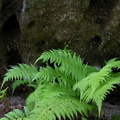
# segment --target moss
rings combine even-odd
[[[109,3],[105,1],[102,3],[101,1],[97,1],[89,0],[81,1],[65,0],[58,0],[60,1],[52,0],[47,0],[44,2],[41,0],[36,0],[32,1],[26,1],[27,8],[26,9],[25,14],[24,12],[26,21],[25,22],[21,27],[23,27],[22,35],[22,47],[20,47],[25,49],[22,53],[23,54],[25,58],[24,59],[28,58],[27,54],[29,50],[32,55],[34,52],[35,56],[33,57],[37,56],[38,52],[42,52],[49,49],[56,48],[62,48],[64,45],[69,44],[70,48],[74,50],[78,53],[89,62],[93,64],[100,61],[105,58],[106,54],[109,52],[109,48],[111,49],[108,44],[111,44],[112,47],[116,47],[119,36],[115,35],[116,34],[112,35],[114,30],[118,34],[117,30],[119,30],[118,28],[107,30],[106,27],[110,25],[109,22],[111,19],[111,14],[113,9],[116,5],[116,0],[114,2],[110,0],[110,3]],[[100,38],[100,42],[95,40],[95,39]],[[115,4],[111,7],[110,8],[111,3]],[[102,16],[102,20],[100,22],[100,16]],[[111,38],[110,42],[109,42],[108,38]],[[117,51],[113,50],[113,51],[117,53]]]

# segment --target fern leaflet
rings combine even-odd
[[[0,119],[1,120],[17,120],[15,119],[20,120],[24,120],[22,119],[27,120],[29,120],[28,117],[30,113],[29,109],[28,108],[24,106],[24,113],[23,111],[18,109],[14,109],[13,111],[9,112],[6,114],[5,113],[5,117],[1,118]]]

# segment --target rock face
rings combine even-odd
[[[5,70],[5,69],[7,66],[16,64],[16,63],[21,61],[19,55],[19,50],[18,50],[20,39],[21,33],[19,25],[16,14],[17,13],[18,5],[17,0],[1,0],[0,5],[0,77],[4,74]]]
[[[120,0],[18,0],[3,0],[0,4],[0,14],[1,18],[0,23],[0,73],[3,74],[4,72],[3,68],[10,65],[14,65],[19,62],[19,63],[23,62],[28,63],[33,63],[38,56],[44,51],[54,48],[64,48],[65,45],[69,45],[69,49],[71,49],[80,54],[83,59],[89,63],[94,65],[97,64],[103,64],[104,60],[108,60],[115,57],[120,57],[120,25]]]

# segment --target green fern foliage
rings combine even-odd
[[[73,84],[77,81],[79,81],[88,75],[92,72],[98,71],[97,69],[91,66],[90,66],[83,64],[83,63],[79,56],[75,55],[77,54],[72,52],[73,51],[68,50],[64,50],[58,49],[60,50],[51,50],[47,52],[45,52],[37,59],[35,63],[39,61],[40,60],[44,60],[42,61],[46,63],[47,64],[48,64],[48,60],[49,62],[54,64],[54,69],[49,66],[45,67],[47,68],[42,68],[41,67],[40,72],[37,73],[35,78],[33,79],[40,79],[44,82],[45,80],[45,82],[51,80],[51,82],[54,82],[57,77],[58,82],[60,83],[58,84],[63,84],[67,87],[73,86]],[[72,84],[69,84],[70,83]]]
[[[112,71],[112,68],[116,68],[119,69],[120,67],[120,61],[117,61],[117,59],[113,59],[109,61],[108,62],[99,72],[96,72],[92,73],[80,81],[79,81],[75,84],[73,88],[74,90],[78,89],[80,92],[80,100],[86,102],[90,102],[91,100],[96,103],[96,105],[98,106],[99,116],[100,114],[102,104],[102,102],[107,94],[108,94],[110,90],[112,90],[115,86],[113,85],[120,83],[120,73],[118,74],[119,73],[114,74]],[[83,84],[84,84],[84,86],[80,86]]]
[[[46,98],[47,100],[49,98],[50,99],[54,97],[60,97],[61,95],[66,96],[74,96],[75,98],[76,94],[71,90],[69,90],[64,87],[62,87],[58,84],[56,82],[53,86],[53,84],[48,84],[40,85],[36,88],[34,92],[29,95],[26,101],[27,106],[31,106],[28,108],[31,109],[29,108],[33,109],[36,102],[38,102],[38,100],[41,100]],[[33,104],[33,108],[32,106]]]
[[[66,119],[67,116],[70,120],[71,120],[75,118],[76,116],[77,118],[78,112],[82,114],[80,115],[86,115],[86,116],[88,115],[88,111],[92,111],[92,107],[87,104],[88,103],[80,102],[79,99],[75,99],[77,98],[70,96],[72,97],[68,96],[70,97],[62,96],[61,94],[61,96],[57,98],[58,97],[54,97],[50,99],[44,99],[36,103],[35,107],[34,108],[31,112],[31,115],[29,117],[31,120],[35,118],[37,119],[35,120],[56,120],[56,117],[60,120],[63,118]]]
[[[59,66],[59,69],[62,73],[63,71],[65,75],[71,75],[73,79],[73,80],[78,81],[85,77],[89,74],[94,71],[98,71],[95,68],[84,64],[83,63],[79,56],[75,55],[77,54],[75,53],[70,50],[65,50],[67,49],[63,50],[59,49],[60,50],[51,50],[47,52],[45,52],[37,59],[35,63],[36,63],[40,60],[44,60],[42,61],[47,63],[49,61],[54,64],[54,67]]]
[[[9,112],[6,114],[5,113],[5,117],[1,118],[0,120],[17,120],[15,119],[20,120],[24,120],[22,119],[27,120],[28,120],[29,112],[30,112],[28,108],[24,106],[24,113],[23,111],[18,109],[14,109],[13,111]]]
[[[8,86],[6,89],[2,90],[0,90],[0,100],[1,100],[5,99],[6,95],[6,90],[7,92]]]
[[[33,65],[19,64],[17,65],[19,66],[13,67],[10,69],[8,71],[4,76],[4,79],[2,85],[1,86],[2,88],[4,84],[8,81],[14,81],[14,83],[12,85],[13,91],[12,91],[13,93],[16,88],[17,87],[21,85],[22,84],[30,84],[33,79],[35,75],[38,71],[36,67]],[[33,83],[34,85],[34,82]]]
[[[10,69],[8,71],[5,75],[2,85],[3,86],[5,82],[9,81],[10,80],[17,80],[15,79],[22,80],[28,80],[28,82],[32,82],[31,81],[33,78],[35,73],[38,72],[37,68],[35,66],[31,65],[22,64],[18,64],[18,67],[13,67]]]
[[[18,66],[11,69],[6,73],[3,81],[2,86],[8,81],[13,81],[12,85],[13,93],[16,88],[22,84],[26,84],[33,87],[34,91],[30,94],[26,100],[26,104],[28,112],[23,112],[19,110],[15,110],[5,115],[7,117],[2,119],[8,119],[13,120],[14,118],[17,119],[25,119],[32,120],[36,117],[36,120],[54,120],[58,119],[60,120],[68,118],[71,120],[78,116],[78,114],[80,115],[82,119],[84,119],[89,116],[90,112],[94,112],[96,105],[98,109],[98,114],[100,118],[100,116],[102,105],[102,103],[106,96],[109,92],[111,90],[116,86],[113,85],[120,83],[120,73],[115,73],[114,74],[113,69],[120,69],[120,61],[115,58],[107,62],[105,66],[102,69],[98,70],[94,67],[83,63],[81,59],[77,54],[70,50],[65,49],[61,50],[62,49],[54,50],[55,49],[45,52],[35,61],[35,65],[18,64]],[[38,61],[42,60],[45,65],[46,63],[46,67],[41,67],[35,66]],[[52,64],[53,66],[50,65]]]
[[[88,112],[92,112],[93,110],[93,106],[89,105],[88,104],[84,102],[80,102],[78,98],[76,96],[73,91],[70,91],[65,88],[61,87],[60,85],[56,83],[56,84],[52,85],[54,84],[45,85],[41,87],[42,86],[38,86],[38,88],[32,93],[29,96],[26,101],[26,105],[31,107],[28,108],[31,110],[31,115],[30,113],[29,119],[37,118],[35,119],[38,120],[56,120],[56,117],[60,120],[63,118],[66,119],[67,116],[70,119],[72,119],[77,116],[78,113],[81,113],[82,116],[88,116]],[[32,108],[31,106],[32,104]]]

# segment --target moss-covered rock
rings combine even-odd
[[[2,12],[3,28],[9,18],[13,15],[17,22],[16,27],[14,26],[12,30],[15,32],[16,36],[9,34],[7,38],[10,38],[9,46],[5,43],[5,49],[6,49],[4,54],[9,53],[8,50],[9,47],[14,51],[16,51],[19,53],[20,61],[27,63],[33,63],[36,58],[44,51],[54,48],[64,48],[65,45],[69,44],[69,49],[73,49],[75,51],[80,54],[83,59],[91,64],[95,65],[98,64],[102,64],[104,60],[110,59],[114,57],[120,57],[120,52],[119,54],[120,49],[119,44],[120,46],[120,37],[119,33],[120,25],[119,16],[120,10],[119,3],[120,5],[120,0],[62,0],[18,0],[20,1],[14,0],[14,4],[11,0],[5,0],[10,2],[8,2],[8,6],[13,5],[13,7],[8,7],[4,8]],[[6,38],[1,35],[3,40],[1,42],[3,45]],[[7,12],[7,17],[4,16]],[[0,29],[1,31],[4,29]],[[6,61],[8,61],[8,57],[7,59]]]
[[[35,57],[36,57],[42,52],[48,49],[55,48],[63,48],[65,44],[69,44],[69,47],[77,52],[85,59],[91,64],[98,64],[102,63],[105,59],[109,59],[112,57],[116,57],[120,56],[119,52],[118,52],[120,48],[118,48],[119,44],[119,11],[120,13],[119,4],[119,0],[112,1],[112,0],[107,1],[97,0],[98,1],[90,0],[79,0],[75,1],[71,0],[58,0],[60,1],[52,0],[38,0],[30,1],[32,0],[27,0],[24,6],[26,6],[25,10],[21,15],[20,20],[22,32],[22,38],[21,40],[23,44],[21,45],[23,61],[27,62],[30,61],[34,61]],[[24,22],[21,23],[21,17],[24,18]]]

